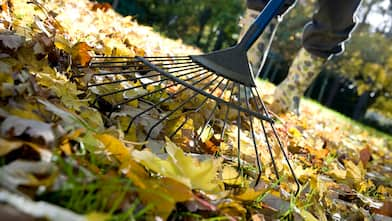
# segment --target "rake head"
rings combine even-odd
[[[180,56],[176,57],[94,57],[88,67],[79,67],[76,72],[75,78],[94,94],[95,98],[91,105],[102,111],[109,122],[118,121],[128,139],[139,142],[144,142],[145,147],[151,147],[166,136],[195,151],[199,150],[204,145],[211,143],[222,151],[227,150],[231,153],[236,153],[238,160],[238,167],[240,167],[242,149],[253,149],[251,159],[255,161],[258,173],[255,179],[256,185],[260,180],[263,171],[270,170],[274,175],[273,179],[279,179],[285,165],[287,165],[297,186],[297,193],[299,188],[299,183],[290,164],[289,160],[272,119],[254,83],[240,81],[233,77],[224,76],[223,72],[212,70],[210,66],[204,64],[201,56]]]

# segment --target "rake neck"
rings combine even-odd
[[[249,49],[255,42],[262,33],[266,27],[284,4],[285,0],[270,0],[266,6],[265,7],[252,24],[244,36],[241,40],[237,47],[239,47],[245,50],[246,51],[250,50]]]

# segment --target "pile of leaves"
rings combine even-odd
[[[206,154],[184,154],[184,145],[179,146],[167,139],[161,152],[139,148],[143,144],[132,142],[119,125],[106,125],[104,117],[98,110],[90,106],[91,99],[76,81],[71,80],[74,66],[88,64],[92,54],[112,56],[136,56],[175,55],[200,53],[197,49],[183,45],[180,41],[165,39],[147,27],[138,25],[131,17],[123,17],[114,12],[108,4],[98,4],[87,1],[49,0],[44,2],[19,0],[2,0],[0,15],[0,200],[0,216],[12,219],[88,220],[181,219],[243,219],[264,220],[277,219],[318,220],[345,219],[349,220],[368,219],[386,220],[392,216],[390,208],[392,204],[392,140],[386,136],[364,130],[329,113],[321,113],[324,109],[312,104],[303,105],[301,118],[288,114],[279,116],[279,129],[296,173],[302,185],[300,193],[294,197],[293,187],[288,168],[281,164],[286,174],[279,183],[267,182],[270,171],[265,171],[266,178],[254,188],[252,175],[255,171],[252,154],[246,147],[240,152],[248,162],[239,174],[235,167],[236,163]],[[272,85],[264,85],[265,91],[273,91]]]

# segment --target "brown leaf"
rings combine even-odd
[[[72,48],[71,54],[72,56],[72,61],[77,64],[84,66],[88,64],[92,58],[89,53],[90,49],[91,51],[92,49],[87,43],[83,42],[78,42],[80,43],[76,43]]]
[[[380,208],[373,208],[370,210],[374,213],[380,214],[386,216],[392,217],[392,201],[386,201],[382,204],[384,205]]]
[[[110,9],[112,8],[111,4],[107,3],[95,3],[92,8],[92,11],[97,11],[99,9],[105,12],[106,12]]]
[[[359,154],[360,156],[360,160],[366,168],[367,163],[370,161],[371,157],[371,151],[369,147],[369,146],[365,147],[364,149],[360,150]]]

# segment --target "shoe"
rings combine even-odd
[[[302,48],[297,55],[294,60],[290,67],[288,75],[283,82],[280,83],[276,88],[274,92],[274,97],[272,102],[270,106],[270,110],[277,114],[282,113],[289,111],[293,111],[299,116],[299,107],[300,99],[303,95],[306,90],[321,71],[324,65],[328,59],[322,58],[312,55]]]

